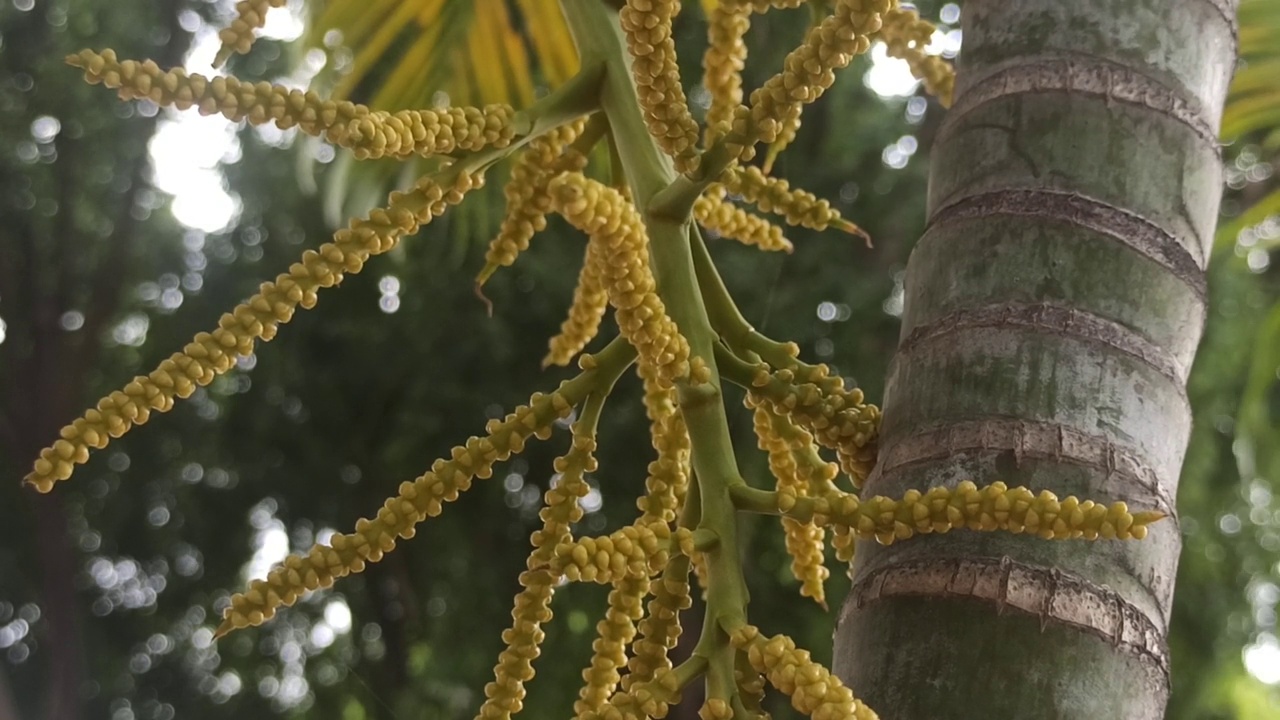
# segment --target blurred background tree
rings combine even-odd
[[[268,348],[158,422],[112,445],[60,492],[40,497],[17,486],[37,450],[88,402],[163,357],[330,231],[342,217],[365,209],[406,178],[391,163],[357,163],[325,143],[115,100],[62,64],[62,56],[88,45],[206,72],[231,5],[223,0],[12,0],[0,13],[0,465],[0,719],[263,717],[357,718],[470,717],[489,676],[557,442],[531,449],[370,571],[311,597],[270,624],[212,644],[214,614],[245,579],[360,516],[452,444],[548,381],[538,362],[569,301],[583,240],[556,222],[517,266],[500,272],[485,288],[497,309],[490,319],[470,286],[498,217],[500,183],[346,282],[346,288],[295,320]],[[1280,148],[1280,1],[1243,0],[1240,68],[1223,132],[1229,171],[1218,250],[1210,271],[1210,321],[1190,388],[1197,421],[1180,490],[1185,538],[1173,627],[1174,718],[1267,718],[1280,706],[1280,648],[1275,625],[1280,593],[1280,374],[1280,294],[1270,254],[1280,239],[1280,187],[1270,171]],[[904,79],[905,69],[873,50],[807,115],[804,129],[774,171],[831,200],[876,238],[873,251],[843,236],[794,230],[795,254],[779,257],[717,242],[711,250],[755,325],[798,341],[806,355],[831,363],[877,398],[896,341],[903,267],[924,222],[925,157],[941,111]],[[238,76],[311,86],[388,109],[444,103],[525,102],[566,77],[576,62],[552,0],[295,0],[268,16],[267,38],[230,64]],[[799,597],[775,523],[760,517],[749,525],[753,611],[828,661],[833,614]],[[531,717],[568,716],[603,595],[600,588],[577,587],[561,595],[527,705]],[[649,453],[638,396],[618,396],[602,430],[601,465],[586,522],[592,531],[611,530],[629,518]],[[810,21],[803,9],[773,16],[752,30],[748,85],[770,75]],[[959,42],[957,5],[924,1],[921,13],[940,24],[935,50],[953,55]],[[699,57],[706,33],[702,16],[691,6],[677,27],[683,58]],[[749,472],[765,472],[744,413],[736,430]],[[694,66],[687,69],[692,104],[705,106]],[[848,580],[834,572],[827,594],[843,598]]]

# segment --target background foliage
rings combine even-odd
[[[551,459],[567,440],[563,431],[481,485],[371,571],[309,599],[268,626],[210,643],[214,614],[253,566],[348,524],[486,420],[562,376],[537,366],[568,302],[584,240],[557,222],[516,267],[501,272],[485,287],[497,310],[490,319],[470,288],[501,200],[495,191],[444,218],[301,315],[252,361],[91,461],[75,481],[44,498],[17,485],[35,451],[87,402],[155,363],[330,231],[335,219],[374,202],[403,177],[390,165],[352,162],[320,144],[244,129],[220,168],[240,207],[231,227],[208,233],[182,226],[157,182],[146,144],[168,115],[84,85],[60,58],[86,45],[175,64],[227,19],[227,4],[192,0],[16,0],[0,9],[0,630],[0,718],[470,717],[492,666]],[[1185,540],[1172,635],[1176,678],[1170,718],[1272,718],[1280,694],[1245,670],[1280,683],[1280,651],[1275,625],[1280,579],[1280,310],[1271,254],[1280,235],[1280,186],[1270,172],[1280,146],[1280,93],[1274,80],[1280,41],[1280,1],[1244,0],[1243,59],[1227,123],[1228,195],[1211,275],[1211,318],[1190,388],[1197,419],[1179,497]],[[844,236],[793,231],[796,253],[782,257],[715,242],[713,250],[742,306],[758,327],[798,341],[807,356],[832,363],[877,398],[897,337],[902,270],[923,225],[927,151],[942,110],[921,98],[880,97],[864,85],[865,58],[806,117],[805,129],[775,171],[831,200],[876,238],[873,251]],[[549,0],[336,0],[315,5],[304,43],[263,42],[231,66],[240,77],[293,80],[317,73],[316,85],[382,107],[529,99],[573,70]],[[748,526],[753,616],[828,658],[834,613],[799,598],[775,524],[763,519]],[[604,596],[596,587],[562,593],[528,703],[530,717],[567,716]],[[591,530],[609,530],[629,519],[649,454],[635,380],[606,413]],[[803,9],[756,23],[748,83],[759,83],[798,39],[808,18]],[[705,27],[693,8],[679,26],[687,82],[695,83]],[[744,449],[754,447],[748,416],[740,412],[735,430]],[[848,581],[837,571],[827,595],[841,599]],[[763,458],[747,451],[744,472],[764,472]],[[938,19],[942,4],[922,3],[925,16]]]

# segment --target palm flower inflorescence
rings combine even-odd
[[[813,718],[875,718],[875,714],[785,635],[767,638],[749,623],[734,521],[741,511],[780,516],[801,594],[825,604],[826,542],[846,564],[858,539],[889,543],[952,530],[1026,533],[1049,539],[1141,539],[1161,514],[1007,486],[950,480],[895,498],[856,495],[875,463],[880,411],[827,367],[800,362],[795,346],[766,339],[744,323],[709,263],[697,225],[765,250],[793,250],[776,225],[729,200],[730,196],[803,227],[863,233],[826,202],[749,163],[761,142],[775,155],[794,135],[804,108],[831,87],[834,74],[879,38],[910,64],[932,93],[950,95],[952,69],[922,48],[933,27],[891,0],[834,0],[775,76],[744,98],[742,71],[751,16],[802,0],[723,0],[710,11],[710,44],[702,64],[711,105],[702,128],[685,101],[672,34],[679,0],[627,0],[617,12],[608,3],[579,0],[561,5],[583,56],[579,75],[523,111],[504,105],[385,111],[263,83],[207,77],[87,50],[67,58],[92,83],[164,106],[301,130],[349,150],[356,159],[433,157],[433,171],[296,262],[150,373],[138,376],[62,429],[60,438],[40,454],[27,481],[47,493],[95,451],[226,371],[330,287],[462,200],[497,162],[513,158],[504,219],[477,282],[514,263],[554,212],[589,236],[572,307],[543,364],[563,366],[576,359],[581,372],[471,436],[347,532],[287,559],[230,601],[216,635],[263,624],[308,593],[373,564],[494,468],[574,414],[568,448],[554,463],[558,481],[547,493],[500,654],[477,718],[508,718],[521,710],[557,587],[566,582],[606,583],[611,588],[574,710],[579,719],[661,718],[691,682],[708,677],[703,719],[758,718],[766,684]],[[642,380],[653,454],[635,521],[605,536],[577,536],[588,475],[598,471],[596,425],[616,381],[632,365]],[[767,489],[745,482],[734,461],[720,388],[724,380],[741,385],[774,480]],[[248,50],[266,12],[281,0],[245,0],[223,34],[219,61]],[[707,599],[704,627],[693,653],[677,664],[674,654],[695,568]],[[620,333],[599,352],[583,355],[611,306]],[[600,143],[612,146],[610,182],[589,176],[591,150]],[[617,92],[620,70],[633,92]]]

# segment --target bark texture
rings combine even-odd
[[[963,6],[964,41],[956,100],[933,147],[928,226],[908,265],[902,335],[886,389],[880,461],[864,493],[898,495],[910,488],[1001,481],[1171,513],[1192,419],[1184,388],[1205,318],[1205,271],[1222,187],[1217,127],[1235,56],[1235,0],[971,0]],[[1051,542],[1021,535],[960,531],[884,546],[859,543],[852,587],[836,632],[835,671],[886,720],[1104,718],[1161,719],[1169,692],[1167,630],[1181,536],[1175,516],[1154,525],[1146,541]]]

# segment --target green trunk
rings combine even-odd
[[[1234,0],[972,0],[964,5],[964,42],[956,100],[933,149],[928,228],[909,262],[901,342],[887,384],[880,461],[864,493],[898,496],[907,489],[997,480],[1171,513],[1191,419],[1184,387],[1205,317],[1205,275],[1222,183],[1216,132],[1235,51]],[[1169,693],[1167,631],[1180,539],[1176,517],[1156,524],[1145,541],[1051,542],[1020,535],[961,531],[885,546],[859,544],[852,588],[836,633],[835,671],[886,720],[1104,718],[1161,718]]]

